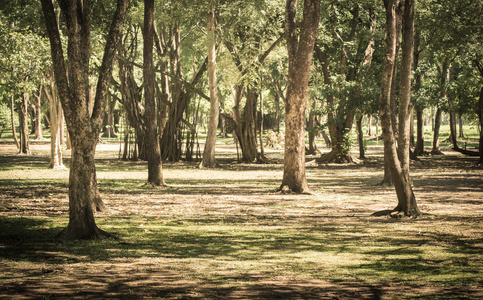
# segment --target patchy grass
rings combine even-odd
[[[318,299],[470,299],[483,298],[483,254],[483,170],[474,167],[475,160],[448,152],[446,156],[423,159],[412,164],[412,177],[421,210],[427,214],[417,219],[370,218],[371,212],[394,207],[396,202],[394,190],[378,185],[382,177],[381,147],[369,147],[366,160],[360,165],[307,165],[307,178],[316,195],[283,195],[275,192],[282,178],[281,151],[269,152],[272,164],[240,164],[228,159],[237,156],[232,146],[220,146],[221,166],[216,169],[199,170],[196,163],[167,163],[163,165],[168,188],[154,189],[145,184],[147,168],[144,162],[119,162],[115,148],[104,145],[99,146],[97,167],[100,191],[109,210],[95,216],[99,227],[116,235],[118,239],[72,242],[58,242],[55,236],[68,224],[67,171],[48,171],[48,151],[39,145],[33,148],[34,156],[26,157],[5,153],[11,150],[3,145],[0,162],[0,298],[76,298],[247,299],[253,298]]]

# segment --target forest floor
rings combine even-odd
[[[245,164],[236,162],[235,145],[217,145],[219,168],[199,170],[196,162],[163,163],[163,172],[168,188],[153,188],[146,184],[147,167],[145,162],[125,162],[118,159],[118,144],[100,144],[97,153],[97,173],[100,191],[109,211],[95,214],[99,228],[116,235],[118,239],[72,242],[59,242],[55,237],[68,223],[68,170],[49,170],[49,144],[32,142],[30,156],[18,156],[13,144],[0,144],[0,298],[17,299],[334,299],[483,299],[483,169],[475,166],[476,158],[466,157],[445,148],[443,156],[422,157],[420,162],[412,162],[411,173],[419,208],[425,214],[415,219],[370,216],[374,212],[395,207],[397,201],[394,188],[379,185],[383,175],[382,147],[368,146],[367,158],[359,164],[314,164],[315,155],[308,157],[307,176],[313,195],[282,194],[277,192],[283,173],[282,150],[266,149],[270,164]],[[65,164],[70,164],[69,151],[65,150]]]

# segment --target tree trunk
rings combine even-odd
[[[219,119],[219,100],[218,98],[216,70],[217,67],[216,62],[216,47],[215,24],[215,12],[216,6],[212,3],[207,18],[207,37],[208,59],[208,75],[209,81],[210,103],[210,112],[207,136],[204,149],[203,158],[198,168],[205,168],[203,167],[211,168],[215,167],[216,163],[215,158],[215,150],[217,130]]]
[[[292,191],[298,193],[309,193],[310,191],[305,174],[305,112],[308,89],[308,81],[318,26],[320,13],[320,1],[316,0],[304,0],[303,19],[301,23],[300,34],[297,33],[296,18],[297,0],[286,0],[285,23],[285,31],[289,60],[288,83],[285,109],[286,115],[285,145],[284,158],[284,170],[282,183],[280,189],[283,191]]]
[[[10,101],[11,109],[11,121],[12,133],[17,149],[20,149],[20,144],[17,137],[15,120],[14,109],[14,104],[15,106],[14,100],[14,96],[12,93],[11,98],[11,103]]]
[[[116,103],[116,98],[114,97],[109,93],[108,95],[107,104],[107,112],[104,130],[102,137],[109,138],[117,138],[117,135],[115,129],[114,115],[114,111]]]
[[[453,102],[451,97],[452,96],[448,97],[449,112],[450,124],[450,135],[449,139],[450,141],[453,145],[453,149],[455,150],[459,150],[459,147],[457,143],[456,121],[456,115],[454,111],[454,109]]]
[[[316,115],[314,111],[315,107],[315,100],[312,105],[312,107],[309,113],[308,126],[307,130],[308,132],[309,142],[309,146],[308,150],[306,154],[309,155],[315,154],[317,150],[316,139],[315,140],[316,134]]]
[[[35,98],[34,106],[33,104],[32,108],[34,113],[33,114],[34,119],[33,120],[33,125],[35,140],[43,140],[42,127],[41,117],[42,118],[41,102],[42,86],[39,87],[38,96],[33,97]]]
[[[29,145],[29,140],[28,121],[27,112],[29,97],[28,93],[24,92],[22,95],[22,100],[18,104],[17,108],[19,117],[20,137],[20,143],[19,154],[28,155],[30,154]]]
[[[68,38],[68,45],[67,49],[68,59],[65,60],[59,29],[56,19],[52,0],[41,0],[42,8],[49,37],[56,85],[65,113],[67,125],[71,137],[72,147],[72,157],[69,180],[69,225],[58,235],[64,239],[82,239],[102,237],[106,234],[96,226],[92,206],[96,205],[98,209],[102,209],[102,202],[99,195],[97,183],[94,155],[101,128],[106,99],[112,76],[113,63],[123,28],[125,18],[130,0],[118,0],[116,11],[113,16],[109,33],[106,38],[104,54],[99,71],[95,99],[92,108],[92,116],[89,112],[89,62],[91,54],[90,48],[91,6],[90,1],[80,2],[74,0],[59,2],[66,21],[66,30]],[[66,60],[69,68],[69,79],[67,75]]]
[[[482,165],[483,165],[483,86],[480,91],[479,100],[479,105],[478,114],[480,125],[480,131],[479,150],[480,156],[479,160],[479,164]]]
[[[458,118],[459,132],[458,138],[464,138],[463,125],[463,118],[461,114],[458,114]]]
[[[60,100],[55,89],[55,86],[53,70],[51,69],[48,76],[44,76],[44,80],[48,81],[49,86],[45,85],[43,91],[49,103],[50,109],[50,130],[51,136],[50,141],[51,147],[50,168],[55,170],[60,169],[64,169],[61,144],[61,140],[62,138],[60,129],[63,125],[63,119],[62,108]]]
[[[424,154],[424,119],[423,110],[418,110],[416,111],[417,123],[417,139],[415,149],[415,155],[419,156],[420,155]]]
[[[364,160],[365,156],[364,135],[363,132],[362,127],[362,123],[363,115],[361,114],[357,119],[356,123],[357,127],[358,134],[359,154],[360,152],[359,158]]]
[[[161,155],[157,127],[157,117],[155,95],[155,77],[153,61],[154,33],[154,0],[145,0],[144,23],[144,36],[143,57],[144,61],[143,70],[145,105],[146,142],[148,165],[148,182],[154,186],[164,186],[165,184],[162,173]]]
[[[385,156],[395,185],[396,192],[398,199],[398,206],[393,210],[403,213],[407,216],[415,216],[419,214],[411,184],[408,171],[409,157],[409,127],[410,85],[410,80],[413,45],[414,23],[414,2],[411,0],[405,0],[403,43],[403,52],[401,76],[401,94],[402,112],[400,112],[399,136],[397,144],[395,135],[392,116],[395,112],[391,107],[391,85],[393,84],[394,68],[396,61],[397,19],[396,10],[399,4],[399,0],[385,0],[386,10],[386,53],[383,72],[383,77],[381,85],[380,106],[381,125],[383,131],[384,147]]]
[[[431,153],[434,155],[438,155],[442,154],[442,153],[439,147],[439,138],[441,122],[441,109],[438,107],[435,114],[434,121],[433,143]]]

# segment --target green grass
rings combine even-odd
[[[412,166],[417,197],[423,211],[431,213],[415,219],[370,218],[372,211],[394,207],[395,201],[394,190],[376,185],[381,179],[381,161],[361,165],[321,166],[307,166],[307,178],[316,195],[282,195],[274,192],[281,179],[282,164],[254,165],[227,163],[217,169],[198,170],[195,163],[165,163],[164,172],[169,188],[154,189],[145,184],[146,166],[144,162],[120,162],[101,153],[97,166],[100,191],[110,211],[96,214],[96,222],[100,228],[115,235],[118,239],[68,242],[57,241],[56,236],[68,224],[67,171],[47,170],[44,157],[0,156],[0,298],[11,296],[34,298],[50,297],[105,298],[218,299],[222,298],[247,299],[255,298],[316,299],[375,299],[381,295],[385,299],[475,299],[483,297],[482,257],[483,246],[481,169],[467,168],[464,160],[445,158],[422,158],[426,162]],[[445,184],[448,177],[451,181],[451,187]]]

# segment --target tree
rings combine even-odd
[[[208,59],[208,75],[209,81],[210,101],[211,105],[207,136],[202,160],[199,166],[200,168],[207,167],[211,168],[215,166],[215,147],[217,130],[219,119],[219,104],[217,86],[216,79],[217,81],[216,72],[216,51],[215,28],[215,13],[216,5],[211,2],[209,9],[207,20],[207,37]]]
[[[148,181],[151,185],[156,186],[165,185],[162,173],[162,166],[158,132],[157,131],[157,119],[155,95],[155,77],[153,61],[154,31],[154,0],[145,0],[144,25],[144,46],[143,50],[144,64],[143,69],[144,85],[145,107],[146,141],[148,165]]]
[[[320,13],[320,0],[304,0],[303,17],[300,27],[300,34],[297,34],[297,22],[296,18],[297,8],[297,0],[287,0],[286,4],[285,19],[285,34],[289,59],[288,82],[285,110],[286,114],[285,146],[284,157],[284,169],[283,178],[281,186],[282,191],[289,190],[298,193],[305,193],[310,192],[305,175],[305,113],[308,90],[308,85],[310,70],[316,37]]]
[[[65,114],[66,121],[72,144],[72,158],[69,179],[69,224],[58,236],[64,239],[84,239],[101,237],[107,234],[97,227],[92,208],[94,202],[99,209],[102,202],[99,193],[97,183],[94,155],[102,125],[102,121],[108,90],[111,80],[114,57],[121,37],[125,18],[130,0],[118,0],[117,5],[106,40],[104,54],[99,71],[96,93],[91,114],[88,109],[89,95],[89,63],[91,55],[90,46],[90,32],[92,12],[91,1],[61,0],[59,4],[65,20],[68,41],[67,50],[67,61],[65,61],[59,30],[52,0],[41,0],[43,14],[50,42],[52,59],[57,89]]]
[[[392,179],[393,179],[398,200],[398,205],[393,211],[404,214],[406,216],[416,216],[420,214],[412,188],[409,176],[409,129],[411,86],[411,72],[414,43],[414,0],[405,0],[404,4],[403,27],[403,40],[401,66],[400,101],[399,110],[399,129],[397,143],[394,130],[392,116],[395,112],[391,108],[391,94],[394,72],[394,64],[396,63],[397,15],[396,9],[400,4],[400,0],[384,0],[386,11],[386,53],[381,86],[380,103],[380,114],[383,133],[384,145],[384,150]]]

